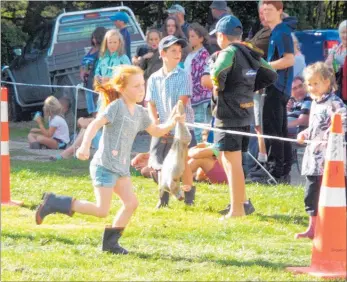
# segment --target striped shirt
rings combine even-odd
[[[150,102],[154,102],[159,115],[160,123],[165,123],[169,118],[171,111],[177,103],[181,96],[185,96],[192,97],[192,85],[190,77],[184,70],[177,66],[174,70],[169,73],[170,74],[165,75],[162,68],[157,71],[150,76],[147,83],[146,101]],[[190,123],[194,123],[194,113],[191,104],[190,99],[185,107],[186,117],[186,121]]]

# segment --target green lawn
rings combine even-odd
[[[305,265],[310,264],[312,242],[308,240],[295,241],[293,237],[295,232],[301,231],[307,226],[307,218],[303,209],[303,188],[287,186],[268,187],[252,185],[246,188],[256,208],[256,213],[250,216],[221,223],[217,211],[228,203],[227,186],[217,185],[197,184],[198,188],[196,206],[186,208],[183,203],[171,200],[170,208],[158,211],[154,209],[157,199],[157,191],[152,180],[139,177],[133,178],[140,205],[121,241],[122,245],[131,252],[128,256],[113,255],[101,252],[101,238],[104,225],[110,223],[121,203],[115,196],[110,214],[106,219],[100,219],[76,214],[71,218],[60,215],[49,216],[41,226],[37,226],[34,221],[35,208],[40,201],[43,192],[48,191],[75,196],[80,199],[95,200],[88,172],[88,163],[76,160],[47,163],[12,161],[11,174],[12,199],[25,201],[24,208],[1,206],[1,280],[77,281],[154,280],[206,280],[299,281],[318,281],[306,275],[296,275],[285,271],[286,266]]]

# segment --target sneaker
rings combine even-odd
[[[281,176],[280,180],[279,182],[283,184],[290,185],[291,181],[291,176],[289,172],[288,174]]]
[[[250,199],[248,199],[245,203],[244,201],[244,206],[245,214],[248,215],[249,215],[255,212],[255,209]]]

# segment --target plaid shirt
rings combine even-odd
[[[150,76],[147,83],[146,101],[150,102],[154,102],[159,115],[160,123],[165,123],[169,118],[172,109],[177,103],[181,96],[192,96],[192,85],[190,77],[184,70],[177,66],[175,69],[165,76],[162,68],[157,71]],[[190,123],[194,123],[194,113],[191,104],[190,99],[185,107],[186,117],[186,121]]]

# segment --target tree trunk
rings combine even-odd
[[[316,26],[318,29],[322,28],[323,22],[324,22],[326,17],[325,14],[325,3],[322,1],[321,0],[318,4],[317,11],[317,19]]]

